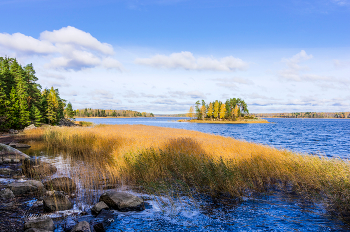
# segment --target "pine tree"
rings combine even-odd
[[[67,118],[73,118],[74,116],[74,112],[72,106],[73,105],[69,102],[66,107],[65,112],[67,113],[65,113]]]
[[[33,108],[34,116],[34,122],[35,126],[40,126],[42,121],[42,116],[40,111],[37,107],[33,105],[32,108]]]
[[[6,116],[8,120],[7,123],[7,127],[9,128],[13,128],[17,129],[21,127],[19,127],[20,115],[20,108],[18,99],[15,88],[12,88],[9,99],[7,103],[7,114]]]

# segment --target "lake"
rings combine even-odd
[[[182,118],[168,117],[157,117],[153,118],[77,118],[76,121],[87,121],[99,124],[138,124],[194,130],[207,133],[231,137],[242,140],[273,146],[273,147],[286,149],[302,153],[316,154],[329,157],[348,159],[350,154],[350,120],[344,119],[295,119],[273,118],[265,118],[272,123],[264,124],[214,124],[192,123],[176,122]]]
[[[207,196],[196,196],[190,197],[186,196],[168,197],[143,194],[137,192],[133,193],[146,199],[147,205],[146,210],[139,212],[117,212],[111,226],[107,231],[350,231],[350,226],[334,215],[330,214],[322,204],[304,199],[295,194],[276,191],[272,191],[267,193],[258,195],[252,195],[239,201],[235,199],[222,197],[218,199],[213,199]],[[178,118],[169,118],[158,117],[154,118],[77,118],[76,121],[88,121],[98,124],[138,124],[194,130],[217,135],[228,136],[238,139],[272,146],[279,148],[292,150],[297,152],[321,155],[329,157],[340,157],[344,159],[349,158],[350,132],[350,120],[322,119],[266,119],[272,123],[264,124],[206,124],[184,123],[177,122]],[[47,159],[58,167],[58,173],[54,176],[67,176],[70,169],[67,162],[58,154],[53,158],[41,151],[40,155]],[[89,209],[92,205],[85,202],[83,197],[78,194],[77,201]],[[74,207],[79,211],[79,207],[76,203]],[[61,226],[55,231],[63,231]],[[125,189],[132,193],[133,189]],[[88,215],[84,220],[90,220]],[[95,194],[99,196],[101,192]]]

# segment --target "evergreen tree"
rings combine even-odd
[[[69,118],[73,118],[74,116],[74,110],[73,112],[72,104],[69,102],[66,107],[65,112],[66,110],[66,117]]]

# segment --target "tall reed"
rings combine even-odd
[[[348,161],[295,153],[262,145],[194,131],[139,125],[100,125],[89,128],[49,128],[42,131],[41,137],[48,148],[63,150],[72,156],[96,167],[98,171],[91,172],[92,177],[87,178],[93,185],[99,183],[104,179],[114,184],[123,183],[130,185],[142,186],[148,190],[160,188],[178,188],[208,193],[217,196],[223,193],[236,197],[241,197],[274,189],[290,190],[300,195],[321,199],[328,204],[329,208],[345,216],[350,212],[350,165]],[[26,136],[31,136],[29,131]]]

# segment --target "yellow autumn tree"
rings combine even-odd
[[[224,104],[222,104],[220,108],[220,119],[223,119],[225,117],[226,111],[226,105]]]
[[[206,116],[206,109],[205,105],[202,105],[200,111],[201,109],[201,113],[202,119],[203,121]]]
[[[214,104],[214,109],[213,114],[214,118],[218,118],[219,110],[219,102],[216,100]]]
[[[191,120],[194,116],[194,110],[193,106],[191,106],[188,113],[187,114],[187,118],[188,116]]]
[[[239,107],[237,104],[234,109],[234,117],[236,120],[239,116]]]
[[[214,104],[210,103],[208,109],[207,115],[211,118],[212,118],[213,114],[213,105]]]

